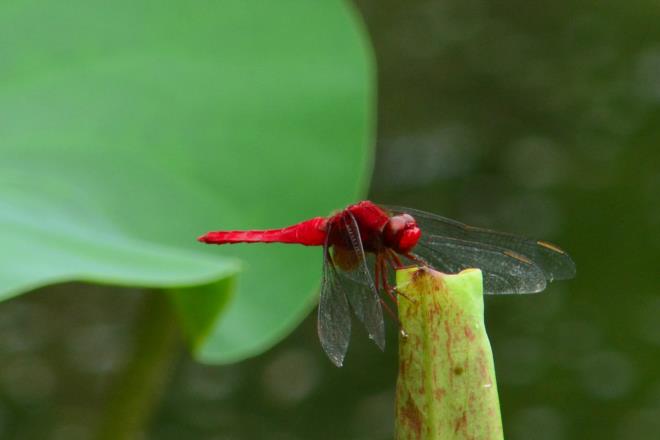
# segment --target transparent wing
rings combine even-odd
[[[437,215],[413,209],[396,207],[383,207],[393,213],[408,213],[414,217],[422,231],[422,237],[414,252],[430,260],[442,270],[454,271],[467,265],[480,268],[484,273],[485,289],[487,293],[529,293],[541,291],[549,280],[572,278],[575,274],[575,265],[571,258],[557,246],[544,242],[486,229],[471,226]],[[543,278],[543,283],[539,278],[539,270]]]
[[[442,237],[432,236],[420,241],[414,251],[435,268],[450,273],[456,273],[468,268],[478,268],[482,270],[484,281],[484,293],[495,294],[532,293],[542,291],[546,286],[546,279],[542,270],[531,261],[520,255],[504,249],[491,247],[484,245],[477,247],[468,242]]]
[[[351,320],[348,300],[339,282],[336,269],[332,261],[328,244],[331,230],[329,225],[324,251],[323,277],[318,308],[318,318],[317,322],[319,339],[324,350],[329,358],[336,366],[341,367],[350,341],[351,325]]]
[[[349,251],[354,253],[352,260],[356,263],[345,269],[337,267],[337,273],[341,281],[341,285],[345,288],[350,304],[359,320],[363,323],[370,337],[382,351],[385,346],[385,329],[380,299],[367,263],[358,225],[356,219],[349,211],[342,220],[346,235],[346,243],[350,246]]]

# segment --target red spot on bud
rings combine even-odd
[[[421,438],[422,432],[422,415],[418,407],[414,403],[412,399],[409,397],[401,410],[401,414],[397,418],[403,423],[409,427],[413,432],[415,436],[414,438]]]
[[[473,331],[470,327],[466,325],[464,328],[464,331],[466,338],[470,340],[471,342],[475,340],[475,335]]]

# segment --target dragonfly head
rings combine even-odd
[[[383,229],[385,245],[391,248],[398,253],[404,254],[410,252],[416,245],[421,235],[421,231],[418,226],[414,218],[408,214],[400,214],[391,217]]]

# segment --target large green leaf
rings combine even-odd
[[[370,52],[352,10],[342,1],[281,0],[276,2],[232,1],[75,1],[3,2],[0,9],[0,297],[7,298],[45,284],[69,280],[171,288],[200,360],[225,363],[259,352],[285,335],[312,307],[322,264],[320,249],[277,245],[214,247],[197,244],[195,238],[206,230],[281,226],[342,207],[361,193],[369,163],[372,130],[373,88]],[[236,272],[242,266],[234,299],[227,304],[225,279]]]

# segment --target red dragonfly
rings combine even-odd
[[[413,209],[383,206],[366,200],[352,205],[328,217],[316,217],[285,228],[264,230],[210,232],[199,238],[201,242],[212,244],[257,243],[287,243],[311,246],[323,246],[323,275],[318,312],[318,333],[322,347],[332,362],[338,366],[342,365],[349,343],[351,328],[350,308],[364,325],[370,337],[382,351],[385,345],[385,333],[382,307],[393,314],[384,298],[390,297],[396,304],[396,293],[390,283],[391,270],[405,266],[404,262],[428,266],[447,273],[456,273],[467,268],[479,268],[483,271],[485,293],[497,294],[532,293],[542,291],[549,281],[573,278],[576,268],[569,255],[553,244],[471,226],[433,214]]]

